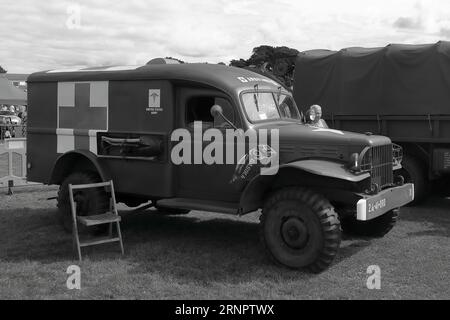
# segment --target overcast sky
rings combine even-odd
[[[450,40],[450,0],[377,0],[373,1],[353,0],[274,0],[270,1],[258,0],[162,0],[131,0],[119,1],[103,0],[75,1],[53,0],[38,1],[32,0],[0,0],[0,10],[2,17],[0,21],[0,64],[11,73],[23,73],[74,66],[123,65],[145,64],[151,58],[171,56],[190,62],[229,62],[232,58],[249,58],[252,48],[264,44],[278,46],[285,45],[302,51],[316,48],[337,49],[353,46],[384,46],[390,43],[432,43],[441,40]]]

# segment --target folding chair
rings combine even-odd
[[[89,184],[75,185],[69,184],[69,194],[72,214],[73,222],[73,233],[74,243],[77,248],[78,257],[80,261],[82,260],[81,251],[82,247],[92,246],[106,243],[119,242],[122,254],[124,254],[124,251],[120,226],[121,217],[118,214],[113,183],[111,180],[107,182]],[[93,188],[106,188],[110,187],[110,192],[109,211],[100,214],[84,216],[79,216],[77,215],[73,192],[77,190]],[[109,235],[106,237],[99,237],[85,241],[80,241],[78,230],[78,223],[88,227],[96,226],[105,224],[109,224]],[[113,224],[116,224],[117,232],[117,236],[113,238]]]

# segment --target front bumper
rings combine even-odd
[[[357,220],[366,221],[376,218],[391,210],[405,205],[414,200],[414,184],[408,183],[401,186],[391,188],[384,190],[373,196],[365,196],[357,202]]]

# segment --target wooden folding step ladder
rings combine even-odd
[[[119,242],[122,254],[124,254],[123,244],[120,226],[121,217],[118,214],[113,183],[111,180],[107,182],[76,185],[69,184],[69,194],[72,214],[73,222],[73,233],[74,243],[77,248],[78,257],[80,261],[82,260],[81,251],[82,247],[92,246],[106,243]],[[109,206],[109,211],[95,215],[81,216],[77,215],[76,206],[74,199],[74,190],[88,189],[90,188],[109,188],[110,197]],[[99,237],[81,242],[78,231],[78,223],[79,223],[87,227],[109,224],[109,235],[105,237]],[[116,224],[117,236],[113,236],[113,224]]]

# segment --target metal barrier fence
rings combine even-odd
[[[26,177],[26,138],[14,138],[10,139],[5,139],[4,143],[0,144],[0,187],[8,187],[8,194],[12,194],[12,187],[16,186],[25,185],[27,184]]]
[[[13,138],[25,138],[26,136],[27,130],[27,126],[25,125],[20,125],[4,124],[0,124],[0,144],[4,139]]]

